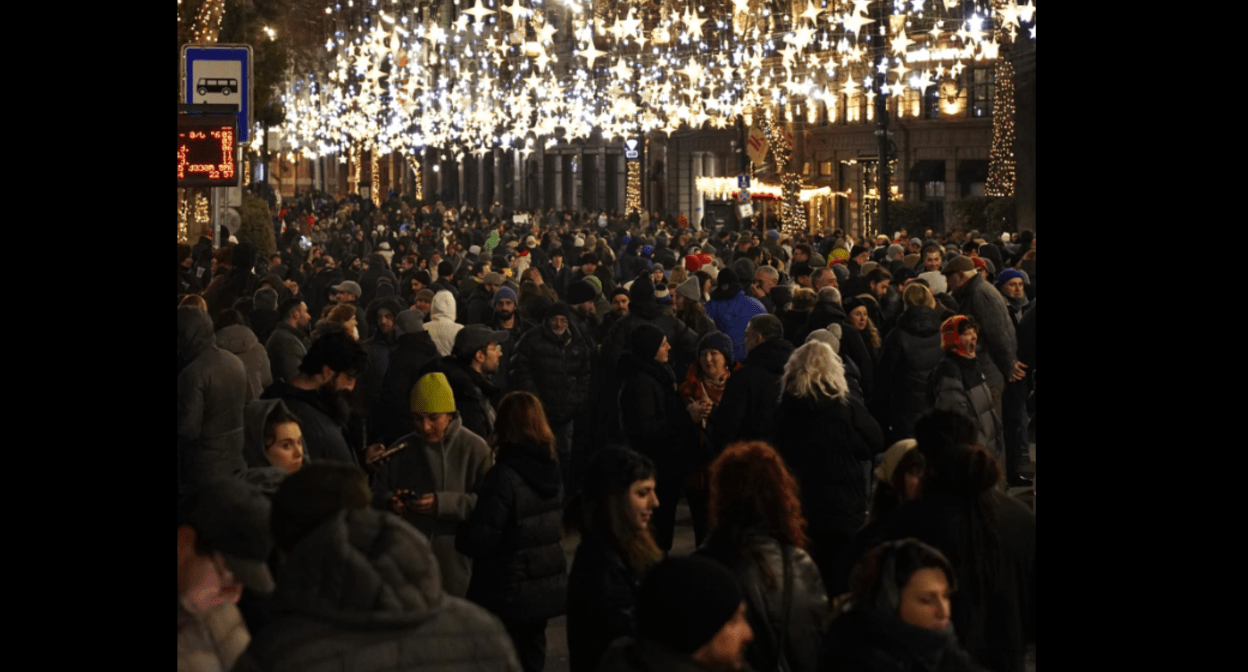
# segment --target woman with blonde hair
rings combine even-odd
[[[545,634],[547,620],[566,613],[567,567],[562,547],[562,483],[555,451],[555,441],[538,396],[518,390],[503,397],[499,404],[493,440],[497,460],[482,482],[472,514],[457,533],[456,550],[475,561],[466,597],[496,614],[507,628],[525,672],[540,672],[544,666],[546,645]]]
[[[776,670],[782,658],[787,665],[778,667],[792,672],[817,672],[828,601],[819,570],[805,549],[808,545],[798,483],[776,451],[765,442],[739,442],[726,448],[710,467],[710,518],[714,530],[697,553],[716,560],[728,568],[740,582],[747,606],[747,618],[756,638],[747,659],[753,670]]]
[[[844,366],[839,356],[825,342],[812,341],[797,349],[787,363],[782,378],[781,402],[774,418],[776,448],[801,482],[803,513],[812,526],[808,533],[813,545],[812,554],[822,573],[830,576],[845,545],[864,522],[868,497],[869,473],[872,458],[885,448],[882,430],[861,402],[849,395]]]

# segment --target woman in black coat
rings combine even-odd
[[[852,600],[829,627],[823,670],[830,672],[894,672],[898,670],[933,672],[984,672],[960,646],[950,621],[950,596],[958,586],[954,568],[941,552],[913,538],[877,546],[856,565]]]
[[[885,340],[875,377],[882,390],[888,394],[889,427],[886,433],[888,441],[893,442],[912,437],[914,424],[923,413],[930,409],[927,398],[927,382],[930,375],[944,356],[940,333],[941,322],[935,308],[936,303],[927,286],[912,284],[906,288],[903,299],[907,308],[897,320],[897,325]]]
[[[566,613],[567,567],[562,545],[562,503],[560,471],[554,449],[554,439],[539,399],[528,392],[512,392],[501,400],[495,425],[498,460],[485,477],[470,517],[459,529],[456,540],[457,551],[475,560],[467,597],[500,617],[512,638],[524,672],[541,672],[545,661],[547,620]]]
[[[699,438],[696,426],[677,389],[675,374],[667,363],[671,347],[661,330],[651,324],[642,324],[635,329],[630,339],[631,351],[620,359],[620,375],[624,379],[619,391],[620,421],[631,447],[653,460],[657,468],[659,508],[655,522],[655,537],[659,547],[665,551],[670,550],[673,541],[676,509],[685,477],[697,467]]]
[[[784,662],[778,668],[790,672],[818,672],[818,662],[828,609],[827,595],[817,566],[804,549],[808,543],[796,481],[774,449],[762,441],[740,442],[726,449],[710,467],[711,517],[715,528],[697,553],[714,559],[730,569],[740,583],[747,607],[746,614],[755,638],[746,660],[754,670],[775,670],[782,653]]]
[[[864,522],[867,507],[870,460],[885,448],[881,429],[862,404],[848,394],[843,363],[826,343],[815,341],[798,348],[785,366],[781,402],[774,419],[776,447],[793,473],[798,474],[801,484],[803,515],[811,524],[809,535],[813,543],[813,555],[822,575],[832,575],[842,550],[855,532]]]
[[[620,637],[635,634],[634,614],[639,583],[644,574],[663,557],[649,529],[650,518],[659,503],[655,494],[655,465],[646,457],[630,450],[612,447],[601,450],[591,458],[583,485],[582,540],[577,548],[568,582],[567,634],[570,672],[594,672],[609,644]]]

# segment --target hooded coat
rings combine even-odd
[[[498,453],[498,460],[486,475],[470,517],[457,533],[456,550],[473,559],[474,569],[466,596],[509,623],[527,622],[552,618],[566,613],[567,561],[562,546],[562,488],[559,465],[548,449],[530,446],[502,446]]]
[[[265,390],[262,399],[281,399],[288,409],[300,419],[305,447],[305,455],[316,461],[331,461],[360,466],[355,452],[346,441],[343,425],[333,417],[323,394],[318,390],[305,390],[295,387],[284,381],[278,381]]]
[[[274,465],[267,455],[264,430],[269,417],[279,410],[288,410],[280,399],[250,401],[244,407],[245,434],[244,453],[247,469],[244,475],[244,479],[260,488],[262,492],[271,497],[288,474],[283,468]],[[303,464],[311,462],[305,453]]]
[[[735,441],[754,439],[771,440],[774,428],[773,416],[779,403],[784,367],[794,350],[793,344],[779,337],[764,342],[749,351],[743,362],[743,366],[730,376],[719,405],[712,414],[708,422],[713,447],[718,452]]]
[[[236,355],[243,362],[248,378],[245,402],[258,400],[263,390],[273,382],[271,367],[265,348],[259,341],[253,331],[243,324],[235,324],[223,328],[215,333],[215,341],[217,346]]]
[[[178,482],[180,486],[197,486],[217,477],[230,478],[241,474],[246,466],[243,457],[244,430],[243,409],[247,392],[248,378],[246,368],[239,357],[215,345],[211,320],[203,310],[192,306],[180,306],[178,310],[178,355],[180,367],[177,384],[177,404]]]
[[[915,422],[931,408],[927,399],[927,382],[932,372],[944,357],[940,333],[941,321],[936,310],[923,305],[909,307],[900,317],[894,330],[887,335],[882,348],[882,354],[876,374],[880,386],[888,395],[889,421],[890,429],[886,433],[890,444],[902,439],[913,437]]]
[[[272,381],[289,381],[299,374],[299,367],[310,346],[310,340],[306,334],[284,322],[280,322],[273,331],[265,345],[265,350],[270,364],[271,376]]]
[[[296,545],[273,594],[274,620],[255,636],[238,669],[244,672],[382,672],[394,670],[445,672],[468,669],[501,672],[517,672],[521,669],[503,625],[485,609],[445,592],[438,562],[426,538],[391,514],[369,509],[342,509]]]
[[[321,312],[325,306],[333,303],[329,296],[330,288],[342,283],[346,278],[340,268],[323,269],[312,277],[303,291],[308,309],[314,320],[319,318]]]
[[[215,316],[223,310],[231,308],[236,300],[242,297],[252,297],[258,285],[258,280],[253,271],[256,258],[255,248],[251,243],[243,242],[234,247],[230,270],[226,272],[222,282],[205,292],[204,298],[208,305],[209,315]]]
[[[424,323],[424,329],[432,339],[440,355],[444,357],[450,355],[454,344],[455,336],[465,326],[456,322],[457,309],[455,296],[447,292],[437,291],[431,304],[431,314],[430,319]]]
[[[363,343],[368,353],[367,366],[363,374],[362,386],[364,393],[365,406],[371,417],[380,408],[386,371],[389,367],[392,354],[397,346],[397,340],[393,327],[389,334],[383,333],[378,314],[380,309],[385,308],[395,318],[405,307],[395,299],[388,297],[374,300],[368,307],[366,314],[372,337]],[[380,426],[369,426],[370,436],[380,431]]]
[[[588,398],[591,375],[591,355],[584,339],[570,326],[561,337],[555,334],[547,320],[529,330],[521,337],[511,361],[508,377],[512,390],[524,390],[535,394],[542,402],[548,421],[552,427],[572,420]]]
[[[862,526],[868,506],[868,485],[862,464],[885,449],[883,431],[861,403],[847,394],[842,401],[821,393],[803,397],[785,393],[774,418],[776,448],[800,483],[803,514],[813,530],[824,530],[849,535]]]
[[[828,630],[824,657],[825,669],[853,672],[893,672],[897,670],[907,670],[915,672],[987,672],[976,665],[959,645],[955,634],[920,628],[907,624],[895,615],[886,614],[871,606],[853,607],[835,619]]]
[[[493,302],[494,292],[489,290],[485,284],[478,284],[468,294],[465,302],[464,325],[479,324],[486,324],[493,321],[494,313]]]
[[[457,527],[469,518],[487,473],[492,465],[491,451],[484,439],[466,428],[459,417],[455,417],[448,426],[441,441],[431,444],[424,442],[417,433],[400,438],[399,443],[407,443],[408,447],[398,453],[373,476],[374,506],[388,508],[389,499],[400,488],[420,494],[434,493],[436,497],[436,513],[431,516],[408,514],[404,519],[428,538],[441,570],[442,587],[448,594],[463,597],[467,592],[472,571],[472,561],[455,549]]]

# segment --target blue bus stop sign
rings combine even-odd
[[[737,185],[739,189],[748,189],[751,185],[750,180],[750,176],[747,174],[739,174],[737,178]]]
[[[238,143],[249,143],[252,126],[252,50],[250,45],[232,44],[219,44],[208,46],[185,45],[182,49],[183,73],[182,79],[183,99],[186,104],[230,104],[238,106]]]

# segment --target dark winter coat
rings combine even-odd
[[[240,474],[247,468],[243,456],[244,434],[244,407],[248,381],[246,368],[238,357],[215,344],[211,321],[203,310],[192,306],[178,307],[178,355],[180,366],[177,382],[177,429],[178,485],[193,487],[218,477],[230,478]]]
[[[958,411],[976,422],[979,433],[978,442],[1000,457],[1004,446],[1002,421],[995,410],[990,389],[981,368],[981,358],[966,358],[949,351],[938,363],[929,376],[927,391],[927,401],[931,408]]]
[[[526,332],[518,344],[510,364],[509,380],[513,390],[523,390],[535,394],[542,401],[548,421],[552,426],[559,425],[573,418],[588,398],[591,373],[591,356],[584,340],[570,328],[561,336],[557,336],[546,321]]]
[[[417,378],[431,372],[441,372],[445,374],[452,390],[455,402],[455,407],[465,427],[486,440],[492,435],[496,412],[489,402],[489,398],[497,392],[497,388],[482,374],[458,361],[452,355],[428,362]]]
[[[481,607],[443,592],[438,564],[425,537],[394,515],[370,509],[341,510],[297,544],[281,574],[274,597],[274,620],[255,636],[237,668],[242,672],[380,672],[392,670],[446,672],[472,669],[500,672],[519,672],[520,667],[508,635],[499,620]]]
[[[290,411],[300,419],[306,454],[314,461],[331,461],[359,466],[359,461],[355,453],[348,444],[341,424],[333,417],[325,399],[320,391],[297,388],[284,381],[277,381],[263,392],[261,399],[281,399]]]
[[[597,672],[706,672],[704,668],[694,663],[691,657],[661,643],[648,638],[636,639],[632,637],[623,637],[611,643],[603,655],[601,664],[596,668]],[[739,672],[754,672],[747,668]]]
[[[890,443],[913,436],[914,425],[918,418],[931,408],[927,399],[927,382],[932,371],[944,356],[941,342],[939,317],[934,309],[921,305],[908,308],[898,320],[896,328],[886,337],[879,366],[876,372],[878,385],[888,396],[890,429],[886,433]]]
[[[976,274],[954,294],[959,303],[959,313],[973,317],[979,325],[977,350],[981,353],[979,357],[984,376],[990,388],[1001,392],[1012,373],[1016,360],[1017,343],[1015,330],[1002,294]]]
[[[369,268],[361,273],[359,281],[363,294],[358,300],[361,305],[367,306],[376,298],[378,281],[383,277],[388,278],[397,286],[398,279],[385,263],[385,258],[380,254],[374,253],[368,257]]]
[[[731,570],[740,583],[747,606],[747,617],[754,634],[754,641],[747,654],[747,663],[756,670],[771,670],[778,656],[780,638],[784,621],[784,577],[785,567],[782,546],[764,526],[752,525],[741,529],[722,527],[713,530],[697,553],[716,560]],[[825,621],[829,611],[827,595],[817,567],[806,551],[790,546],[790,570],[793,574],[788,620],[788,635],[784,652],[788,672],[818,672]]]
[[[792,343],[797,343],[804,344],[804,341],[797,340],[798,333],[803,330],[809,318],[811,310],[799,311],[790,310],[785,313],[781,319],[784,338]]]
[[[279,321],[279,315],[276,310],[255,308],[248,316],[249,323],[258,340],[262,344],[267,344],[268,339],[272,334],[276,327]],[[286,290],[288,295],[290,290]]]
[[[688,413],[677,389],[677,381],[670,367],[653,359],[645,360],[630,353],[622,358],[620,374],[623,380],[619,393],[620,422],[631,448],[654,461],[658,478],[667,479],[685,475],[697,467],[701,460],[698,449],[700,443],[697,429]]]
[[[568,580],[567,637],[570,672],[594,672],[610,644],[617,639],[634,633],[636,596],[639,583],[617,551],[598,534],[586,534],[577,548]]]
[[[485,285],[477,285],[468,295],[464,310],[464,319],[461,323],[465,325],[478,324],[486,324],[492,321],[494,316],[493,300],[494,292],[488,291]]]
[[[920,628],[904,623],[896,615],[885,614],[870,606],[852,609],[836,618],[829,628],[823,670],[839,672],[895,672],[902,670],[909,672],[987,672],[972,662],[969,656],[958,644],[957,638],[952,634]]]
[[[253,401],[259,399],[262,390],[273,382],[271,367],[265,348],[251,329],[242,324],[234,324],[223,328],[215,333],[214,338],[219,347],[236,355],[243,363],[247,373],[248,383],[245,401]]]
[[[712,445],[717,452],[735,441],[753,439],[772,440],[774,427],[773,416],[779,403],[784,367],[794,350],[794,346],[784,339],[776,338],[761,343],[749,352],[741,367],[730,376],[719,405],[708,420]]]
[[[848,316],[840,304],[828,302],[818,302],[812,310],[805,329],[798,334],[798,342],[803,344],[811,331],[824,328],[834,323],[843,325],[839,354],[843,359],[852,359],[859,369],[859,379],[865,398],[870,399],[874,388],[874,362],[868,345],[863,339],[862,333],[848,323]]]
[[[870,460],[885,449],[883,432],[862,404],[851,397],[841,401],[822,394],[811,397],[797,397],[786,392],[775,415],[775,446],[800,483],[803,513],[812,529],[850,534],[863,524],[868,506],[868,484],[861,462]]]
[[[456,550],[474,560],[474,567],[467,597],[509,623],[524,622],[552,618],[566,613],[567,563],[562,547],[562,493],[559,464],[547,450],[526,446],[502,446],[497,461],[487,474],[477,493],[478,499],[468,520],[457,531]]]
[[[515,389],[511,381],[510,372],[510,363],[516,351],[517,346],[522,336],[529,330],[535,326],[534,322],[521,319],[517,313],[513,321],[513,327],[509,329],[503,326],[496,315],[488,326],[493,330],[509,332],[509,338],[500,344],[502,351],[499,369],[490,377],[497,390],[491,401],[496,407],[506,393]]]
[[[1003,672],[1023,672],[1025,644],[1035,641],[1036,591],[1036,530],[1034,514],[1022,503],[994,489],[989,491],[996,507],[995,522],[972,520],[971,508],[957,495],[933,492],[925,486],[924,496],[901,505],[885,527],[884,540],[914,537],[937,548],[949,559],[957,574],[958,591],[953,595],[951,621],[964,647],[976,662],[991,670]],[[997,552],[990,557],[972,556],[971,528],[997,540]],[[991,579],[986,578],[984,566],[992,568]]]
[[[308,309],[314,320],[319,319],[321,312],[325,306],[333,303],[329,295],[331,287],[342,283],[345,279],[341,268],[320,271],[312,277],[303,291]]]
[[[264,345],[269,361],[273,381],[291,381],[298,373],[299,367],[310,346],[310,341],[307,335],[285,322],[280,322]]]
[[[608,434],[619,435],[618,394],[621,382],[619,363],[623,355],[629,352],[632,333],[643,324],[651,324],[662,331],[672,348],[668,358],[673,371],[683,371],[697,359],[697,335],[684,324],[665,311],[652,300],[644,301],[631,303],[629,314],[619,319],[607,330],[601,345],[599,390],[603,405],[603,416],[609,425]]]

